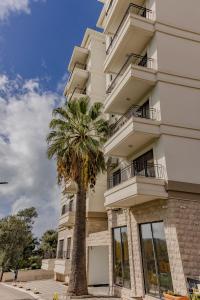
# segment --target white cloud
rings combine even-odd
[[[39,1],[43,1],[45,0],[0,0],[0,20],[4,20],[8,18],[8,16],[12,13],[18,13],[22,12],[26,13],[30,13],[30,5],[31,1],[34,2]]]
[[[56,173],[55,162],[47,160],[46,151],[47,147],[46,142],[46,136],[48,132],[48,125],[51,118],[52,109],[61,101],[56,93],[41,91],[39,84],[39,80],[29,80],[25,81],[19,76],[14,80],[10,80],[6,75],[0,75],[0,179],[9,181],[9,185],[1,186],[0,191],[1,206],[7,213],[14,212],[26,207],[35,206],[39,213],[39,217],[36,226],[37,233],[42,233],[45,229],[57,226],[57,220],[59,207],[60,193],[56,183]]]

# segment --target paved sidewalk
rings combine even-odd
[[[2,284],[0,284],[0,299],[3,300],[34,300],[34,298],[33,298],[29,295],[23,292],[15,290],[12,288],[7,287]]]
[[[53,298],[54,293],[57,292],[59,296],[59,300],[66,300],[67,287],[63,283],[54,281],[55,280],[49,279],[51,280],[45,280],[35,281],[24,283],[22,283],[23,288],[26,289],[31,289],[34,293],[35,289],[38,293],[39,291],[39,296],[41,300],[52,300]],[[93,299],[97,296],[97,299],[102,298],[99,296],[103,296],[104,300],[105,299],[107,295],[109,299],[111,299],[109,296],[109,288],[107,287],[90,287],[88,292],[92,295],[95,295]],[[92,298],[85,298],[84,300],[90,299],[91,300],[91,299]],[[114,299],[118,299],[116,298],[111,298]]]

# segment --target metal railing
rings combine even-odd
[[[127,123],[130,118],[135,117],[143,118],[148,119],[156,120],[157,118],[157,110],[153,108],[145,107],[137,105],[133,105],[118,121],[110,126],[110,136],[112,136],[126,123]]]
[[[81,70],[86,70],[86,66],[87,68],[86,64],[82,64],[77,62],[78,63],[75,63],[73,68],[71,72],[70,73],[68,80],[68,82],[70,82],[72,75],[75,69],[76,68],[83,69]]]
[[[65,215],[65,214],[70,212],[74,212],[75,210],[74,200],[70,200],[68,204],[69,205],[65,204],[63,205],[62,208],[61,212],[61,216]]]
[[[145,7],[137,5],[133,3],[130,3],[119,25],[115,33],[111,39],[111,40],[108,47],[106,51],[107,56],[108,55],[112,47],[114,42],[119,34],[120,31],[127,18],[130,13],[133,13],[145,18],[150,19],[152,19],[152,10],[148,9]],[[110,9],[110,6],[107,12],[107,14]],[[111,6],[112,8],[112,3]]]
[[[133,53],[129,55],[128,56],[125,62],[119,71],[116,75],[114,79],[113,79],[106,92],[107,94],[111,93],[114,88],[123,74],[124,74],[128,67],[128,66],[132,64],[144,67],[147,67],[152,68],[152,58],[148,58],[146,53],[144,56],[143,56],[136,54]]]
[[[112,7],[114,0],[110,0],[110,2],[107,9],[106,13],[106,17],[107,16],[109,12]]]
[[[157,178],[161,179],[164,178],[164,173],[163,166],[158,164],[151,163],[138,161],[137,160],[133,162],[128,166],[112,174],[108,179],[108,189],[112,188],[124,182],[133,177],[138,176],[146,177]]]
[[[70,259],[71,251],[71,249],[66,250],[68,251],[63,251],[61,250],[57,252],[57,258],[60,259]]]
[[[87,95],[86,94],[86,87],[85,89],[81,89],[77,87],[73,90],[73,91],[69,98],[69,101],[73,98],[76,93],[79,94]]]
[[[52,251],[48,252],[47,252],[43,254],[43,259],[55,259],[56,257],[56,252],[50,252]]]

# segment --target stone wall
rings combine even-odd
[[[27,270],[19,271],[18,274],[18,281],[24,282],[28,281],[32,281],[39,280],[49,279],[53,278],[54,274],[53,271],[49,271],[38,269],[40,270]],[[13,281],[14,276],[12,272],[5,272],[3,276],[3,282],[9,282]]]

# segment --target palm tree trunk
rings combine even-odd
[[[78,180],[77,179],[78,188],[76,204],[75,221],[73,236],[73,248],[72,252],[71,271],[70,275],[68,291],[68,295],[79,296],[88,295],[87,279],[86,270],[86,193],[83,182],[83,176],[84,175],[80,174]]]
[[[4,273],[4,269],[2,267],[0,278],[0,282],[2,282]]]

